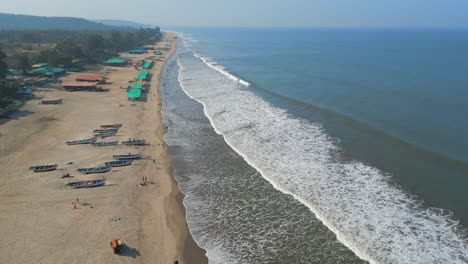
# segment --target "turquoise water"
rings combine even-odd
[[[248,263],[262,260],[266,263],[359,263],[358,258],[374,263],[468,263],[465,235],[461,230],[468,225],[468,196],[465,191],[468,184],[468,141],[464,137],[468,131],[466,96],[468,92],[468,31],[286,30],[206,29],[178,29],[185,33],[176,59],[179,75],[172,77],[173,87],[167,91],[166,114],[176,121],[173,131],[169,130],[167,141],[175,158],[176,176],[186,197],[187,217],[196,241],[204,247],[213,263]],[[251,186],[263,190],[253,195]],[[308,258],[294,258],[302,254],[314,257]]]

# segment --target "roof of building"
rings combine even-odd
[[[147,70],[143,70],[137,77],[136,79],[139,80],[146,80],[147,77],[149,73]]]
[[[146,53],[146,50],[141,48],[137,49],[133,49],[128,52],[130,53]]]
[[[76,80],[79,81],[92,81],[99,82],[103,80],[104,79],[100,76],[98,75],[83,75],[76,77]]]
[[[32,64],[32,68],[41,68],[49,65],[47,64],[49,63],[38,63],[33,65]]]
[[[35,74],[40,74],[44,75],[49,76],[64,72],[65,70],[64,68],[54,67],[43,67],[41,68],[32,70],[32,71],[29,72]]]
[[[126,62],[126,60],[125,59],[113,58],[111,59],[110,59],[104,62],[106,64],[122,64]]]
[[[98,83],[88,82],[63,82],[61,85],[64,87],[95,87],[97,84]]]
[[[142,84],[133,84],[132,87],[132,89],[140,89],[141,90],[143,86]]]
[[[141,97],[141,90],[139,89],[132,89],[127,93],[127,97],[130,99],[133,99]]]
[[[148,69],[151,68],[151,67],[153,63],[152,61],[148,61],[144,63],[143,66],[144,69]]]

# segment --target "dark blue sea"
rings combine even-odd
[[[189,227],[196,242],[206,250],[211,263],[468,263],[468,245],[466,228],[468,224],[468,58],[468,30],[330,29],[197,29],[175,29],[181,35],[178,51],[165,68],[162,81],[163,111],[168,130],[165,138],[174,161],[175,176],[183,193]]]

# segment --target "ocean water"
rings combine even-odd
[[[468,222],[468,141],[464,137],[468,131],[467,113],[468,77],[468,31],[366,30],[310,30],[178,29],[182,32],[178,51],[165,68],[162,86],[164,118],[169,129],[165,138],[174,161],[175,176],[185,197],[189,227],[197,243],[206,250],[211,263],[381,263],[468,263],[468,245],[465,229]]]

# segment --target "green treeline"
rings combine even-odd
[[[154,28],[141,28],[137,30],[129,31],[118,31],[84,32],[55,30],[35,31],[0,31],[0,107],[4,106],[3,102],[7,99],[15,94],[14,81],[4,80],[9,67],[24,72],[30,70],[32,65],[39,63],[47,63],[51,66],[73,67],[73,61],[79,60],[88,63],[100,63],[104,60],[116,55],[119,52],[125,51],[158,41],[162,37],[159,27]],[[7,58],[1,48],[2,46],[9,50]]]
[[[72,61],[75,59],[84,59],[90,63],[99,63],[106,58],[116,55],[116,53],[138,47],[159,40],[161,36],[160,28],[142,28],[138,30],[130,31],[90,32],[56,31],[0,31],[0,43],[4,43],[12,45],[22,45],[9,60],[10,67],[24,71],[29,69],[32,64],[47,62],[51,66],[55,66],[60,65],[66,67],[72,67]],[[37,44],[42,45],[42,48],[32,47]]]

